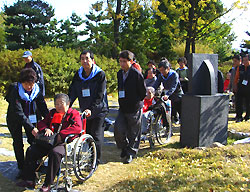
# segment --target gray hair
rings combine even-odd
[[[68,95],[63,93],[62,93],[55,95],[54,100],[54,102],[55,104],[57,99],[61,99],[68,105],[70,101],[70,100]]]
[[[154,88],[149,86],[150,87],[145,88],[147,89],[147,92],[149,90],[152,94],[153,92],[153,96],[155,93],[155,89]]]

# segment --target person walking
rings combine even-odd
[[[87,117],[86,126],[86,132],[92,136],[96,142],[97,150],[97,164],[101,163],[101,155],[102,147],[104,139],[104,129],[103,125],[105,117],[108,111],[108,107],[105,99],[106,97],[106,77],[104,71],[99,67],[95,64],[94,55],[92,51],[88,50],[84,50],[80,55],[81,65],[82,65],[76,73],[69,88],[69,92],[68,94],[70,98],[70,106],[72,106],[77,97],[79,102],[81,112],[85,112]]]
[[[120,157],[123,158],[123,163],[126,164],[131,163],[133,159],[137,153],[139,149],[140,140],[141,136],[141,120],[142,114],[143,100],[146,95],[146,88],[142,74],[132,66],[133,53],[127,50],[125,50],[120,53],[119,57],[119,61],[121,68],[117,73],[119,96],[118,100],[119,104],[119,110],[118,115],[115,122],[114,129],[114,134],[116,143],[118,148],[121,149],[121,153]]]
[[[240,122],[243,121],[243,116],[242,118],[243,110],[243,106],[245,103],[246,113],[246,114],[244,118],[245,121],[248,121],[250,117],[250,72],[249,61],[249,57],[246,53],[246,55],[244,55],[242,59],[243,65],[241,65],[237,68],[240,68],[236,71],[235,78],[235,82],[237,82],[236,101],[236,122]]]

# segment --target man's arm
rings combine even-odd
[[[172,95],[176,89],[179,81],[179,78],[177,73],[173,73],[171,77],[170,77],[168,81],[170,82],[168,82],[169,84],[170,89],[169,87],[169,90],[164,94],[168,96],[168,97]]]
[[[153,86],[153,87],[156,91],[161,84],[162,80],[162,78],[160,74],[159,74],[156,81],[155,82]]]
[[[138,74],[137,84],[138,86],[137,85],[138,89],[138,92],[141,100],[143,100],[145,98],[146,94],[146,87],[143,76],[141,75],[143,74]]]

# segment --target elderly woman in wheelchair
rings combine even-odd
[[[55,138],[55,142],[53,147],[49,148],[38,143],[33,144],[27,149],[24,168],[24,171],[21,177],[22,180],[16,184],[22,187],[34,188],[36,176],[35,172],[37,168],[37,161],[48,154],[48,166],[45,180],[43,185],[40,191],[50,191],[51,186],[60,168],[61,161],[65,154],[65,148],[64,139],[70,134],[79,135],[82,130],[82,124],[81,117],[78,111],[74,109],[69,108],[69,104],[70,104],[68,95],[64,94],[57,94],[54,99],[55,109],[52,109],[48,115],[44,119],[38,123],[37,127],[40,133],[44,133],[44,136],[50,137],[51,135],[55,134],[60,126],[60,131]]]

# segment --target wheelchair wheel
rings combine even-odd
[[[154,120],[152,115],[150,118],[149,132],[148,135],[148,139],[150,146],[150,148],[154,148],[155,144],[155,140],[154,127]]]
[[[170,139],[172,135],[172,129],[171,120],[171,116],[167,114],[167,119],[166,117],[167,123],[166,121],[167,125],[165,127],[163,123],[163,121],[161,113],[159,116],[158,114],[155,120],[155,126],[154,128],[157,142],[161,145],[166,144]]]
[[[148,138],[151,150],[153,147],[154,149],[155,142],[154,137],[150,137]]]
[[[76,142],[73,154],[74,155],[73,158],[74,165],[73,167],[75,175],[79,180],[84,181],[91,177],[96,168],[97,156],[96,145],[94,139],[88,134],[84,134]]]
[[[66,177],[65,179],[64,177],[65,188],[67,192],[70,192],[72,188],[73,185],[72,180],[70,177]]]

